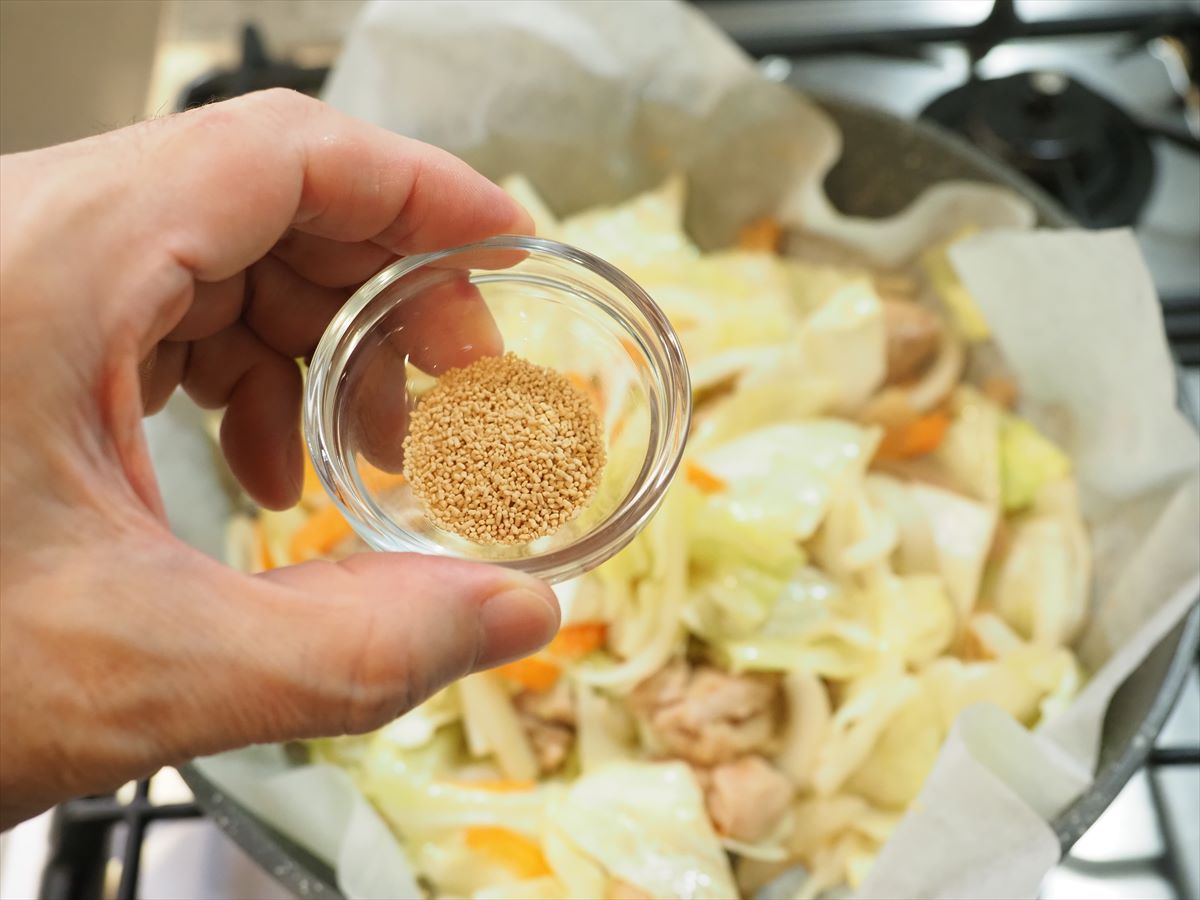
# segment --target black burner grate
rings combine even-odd
[[[119,900],[137,899],[142,850],[147,828],[153,822],[196,818],[203,815],[194,802],[155,804],[150,797],[151,778],[137,782],[130,802],[123,802],[115,795],[85,797],[62,804],[54,812],[50,834],[51,851],[43,874],[39,897],[43,900],[97,900],[114,895]],[[115,893],[104,890],[115,860],[119,865],[119,880]]]
[[[1135,224],[1153,186],[1154,160],[1147,134],[1117,106],[1079,82],[1055,72],[1036,71],[995,79],[974,79],[932,101],[921,115],[967,137],[972,143],[1015,168],[1056,198],[1080,223],[1097,229]]]

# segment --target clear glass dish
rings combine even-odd
[[[679,463],[690,423],[691,391],[685,359],[675,332],[651,298],[625,274],[593,255],[561,243],[533,237],[499,236],[471,245],[403,259],[379,272],[356,292],[330,323],[308,366],[303,429],[320,482],[361,537],[373,549],[446,555],[500,564],[555,582],[575,577],[607,560],[633,538],[659,505]],[[578,516],[551,535],[518,545],[484,545],[467,541],[430,523],[402,477],[402,447],[412,409],[441,373],[483,356],[508,352],[566,374],[592,394],[602,418],[608,458],[596,494]]]

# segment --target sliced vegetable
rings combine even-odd
[[[292,537],[289,546],[289,555],[291,563],[297,563],[327,555],[342,541],[353,534],[351,527],[337,507],[332,504],[321,508],[311,515]]]
[[[540,654],[536,654],[497,667],[494,671],[497,675],[526,689],[540,693],[547,691],[557,682],[562,673],[561,666]]]
[[[685,471],[688,481],[699,489],[703,494],[714,494],[724,492],[728,486],[725,480],[714,474],[699,463],[694,461],[688,461],[685,465]]]
[[[568,790],[563,801],[547,811],[551,826],[560,830],[578,848],[603,866],[609,874],[655,897],[686,897],[695,900],[724,900],[737,895],[728,859],[706,813],[703,795],[690,768],[685,763],[620,762],[582,776]]]
[[[714,401],[695,415],[693,431],[688,446],[697,450],[709,447],[714,447],[769,425],[790,422],[801,422],[821,414],[831,408],[834,392],[826,382],[765,381],[747,383],[753,376],[748,376],[733,393]]]
[[[427,700],[376,732],[377,739],[394,747],[411,749],[421,747],[429,743],[441,727],[460,720],[462,712],[457,689],[453,685],[438,692]]]
[[[798,789],[803,790],[809,787],[820,748],[826,739],[830,728],[832,709],[828,691],[823,681],[812,672],[801,670],[788,673],[783,680],[784,694],[787,707],[786,723],[781,738],[781,748],[775,760],[776,765],[794,781]]]
[[[568,900],[593,900],[604,896],[611,879],[603,868],[597,862],[582,851],[558,828],[550,824],[545,829],[542,843],[545,856],[563,887],[563,896]],[[561,800],[552,804],[547,818],[552,822],[556,819],[553,811]]]
[[[572,245],[583,247],[633,275],[643,284],[638,268],[672,259],[697,260],[701,255],[683,230],[683,215],[687,187],[682,175],[665,180],[660,187],[613,206],[593,208],[567,218],[558,224],[556,238]]]
[[[633,757],[636,749],[634,723],[631,714],[618,699],[582,683],[576,683],[574,695],[577,719],[577,741],[580,765],[583,772],[590,773],[614,762]]]
[[[962,283],[949,259],[948,250],[951,245],[976,233],[978,228],[963,228],[948,239],[928,249],[921,257],[922,268],[939,298],[950,313],[959,332],[968,342],[977,343],[988,340],[991,335],[990,328],[975,302]]]
[[[813,784],[817,796],[830,796],[838,792],[842,786],[869,758],[876,743],[895,717],[919,692],[919,681],[910,675],[880,674],[856,682],[849,698],[838,708],[832,720],[829,740],[821,748],[813,775]]]
[[[954,389],[962,375],[966,360],[965,350],[960,340],[951,333],[950,329],[943,329],[940,340],[938,355],[918,380],[906,388],[909,403],[916,412],[927,412],[942,404]]]
[[[698,559],[693,564],[695,569],[689,589],[684,619],[692,633],[713,641],[723,641],[754,636],[767,620],[777,600],[786,588],[789,575],[771,572],[756,565],[730,559]]]
[[[934,543],[938,568],[956,608],[960,623],[964,623],[976,604],[981,580],[997,519],[996,511],[982,504],[934,487],[914,484],[910,489],[914,498],[925,512]]]
[[[1067,644],[1074,638],[1087,613],[1092,563],[1091,553],[1073,485],[1069,482],[1056,482],[1043,487],[1036,504],[1028,513],[1012,524],[1007,548],[998,565],[992,589],[992,598],[996,611],[1022,636],[1036,644],[1049,647]]]
[[[605,664],[578,665],[573,671],[574,677],[590,685],[618,689],[628,689],[661,668],[676,651],[684,637],[681,615],[686,596],[688,558],[683,516],[683,494],[678,487],[669,490],[657,514],[643,532],[614,560],[617,564],[611,576],[604,578],[613,605],[608,640],[614,650],[625,658],[615,665]],[[623,572],[637,578],[635,588],[618,574]]]
[[[458,683],[463,712],[463,722],[470,749],[474,755],[492,754],[504,777],[520,781],[536,779],[539,771],[535,755],[510,699],[494,672],[481,672],[467,677]]]
[[[847,788],[881,809],[904,810],[918,794],[934,764],[945,736],[938,706],[926,691],[917,689],[893,714],[866,757],[847,783]]]
[[[392,824],[407,836],[412,846],[420,845],[420,838],[472,826],[496,826],[506,828],[535,839],[541,834],[545,807],[554,794],[552,788],[540,787],[531,791],[497,792],[465,784],[414,776],[406,771],[397,772],[380,769],[361,780],[363,790]]]
[[[1081,681],[1079,666],[1071,652],[1063,647],[1041,647],[1025,644],[1010,651],[993,661],[965,663],[952,657],[939,658],[927,668],[922,681],[926,693],[936,700],[944,728],[948,730],[960,712],[975,703],[988,702],[1000,707],[1025,725],[1032,725],[1049,710],[1058,708],[1075,694]]]
[[[603,622],[581,622],[576,624],[564,625],[545,650],[546,654],[561,660],[574,661],[604,647],[607,634],[607,624]]]
[[[865,490],[864,482],[858,479],[846,477],[840,481],[826,518],[820,530],[808,546],[815,560],[829,574],[848,579],[854,574],[869,573],[885,566],[898,544],[900,535],[897,523],[885,507],[874,504]]]
[[[303,455],[304,465],[301,500],[302,504],[314,506],[329,502],[318,477],[310,455],[306,450]]]
[[[954,416],[937,451],[935,460],[962,491],[974,499],[993,507],[999,506],[1001,493],[1000,442],[1001,410],[974,388],[963,385],[955,391],[952,400]]]
[[[256,520],[254,524],[254,539],[257,552],[257,563],[255,567],[255,571],[268,571],[280,564],[273,557],[261,520]]]
[[[898,539],[895,553],[892,560],[896,572],[901,575],[937,572],[936,550],[928,518],[923,509],[912,494],[909,485],[891,476],[873,472],[864,480],[864,490],[874,506],[886,511],[897,527]]]
[[[884,381],[886,370],[886,339],[882,306],[869,281],[865,279],[841,288],[805,322],[800,338],[800,354],[790,354],[789,361],[800,377],[825,379],[836,388],[836,408],[844,413],[858,410]]]
[[[1025,509],[1033,503],[1042,485],[1065,478],[1071,471],[1071,462],[1063,452],[1026,420],[1013,416],[1005,416],[1000,426],[1000,461],[1004,508],[1010,512]]]
[[[836,483],[847,471],[865,469],[877,437],[874,433],[843,421],[824,419],[800,423],[778,424],[757,430],[699,455],[696,462],[729,485],[727,490],[709,501],[736,520],[777,528],[781,533],[800,540],[810,537],[824,518]]]
[[[753,252],[764,252],[773,253],[777,251],[780,245],[782,237],[782,228],[778,220],[770,217],[763,217],[750,223],[739,230],[735,243],[738,249]]]
[[[957,628],[957,612],[940,577],[931,574],[900,577],[885,574],[873,579],[865,591],[865,598],[874,604],[884,653],[906,666],[917,669],[946,652],[954,640]]]
[[[474,780],[451,780],[444,782],[469,790],[481,790],[496,793],[517,793],[535,790],[536,782],[510,779],[476,779]]]
[[[501,866],[519,878],[530,879],[551,875],[552,871],[538,844],[518,833],[505,828],[493,826],[473,826],[465,829],[465,841],[468,848],[482,855],[491,862]]]
[[[906,459],[924,455],[935,451],[943,441],[951,420],[949,415],[942,411],[935,411],[919,417],[895,429],[886,430],[877,450],[878,456],[885,459]]]
[[[843,679],[859,675],[873,660],[879,646],[872,629],[857,617],[860,606],[853,597],[816,569],[806,568],[791,579],[773,605],[767,619],[753,635],[732,639],[713,639],[712,646],[717,658],[733,671],[809,671],[831,678]]]

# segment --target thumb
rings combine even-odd
[[[351,557],[338,563],[315,561],[254,577],[238,576],[242,589],[225,618],[233,664],[224,668],[210,695],[218,704],[202,742],[219,745],[201,748],[204,753],[249,743],[364,732],[388,723],[458,677],[529,654],[549,641],[558,627],[560,610],[549,586],[524,574],[484,564],[407,554],[370,553]]]

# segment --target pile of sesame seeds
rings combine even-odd
[[[467,366],[446,372],[414,408],[404,446],[404,474],[428,518],[437,526],[481,544],[519,544],[553,533],[580,512],[596,492],[605,460],[601,423],[590,397],[563,375],[509,353],[499,357],[485,357]]]

